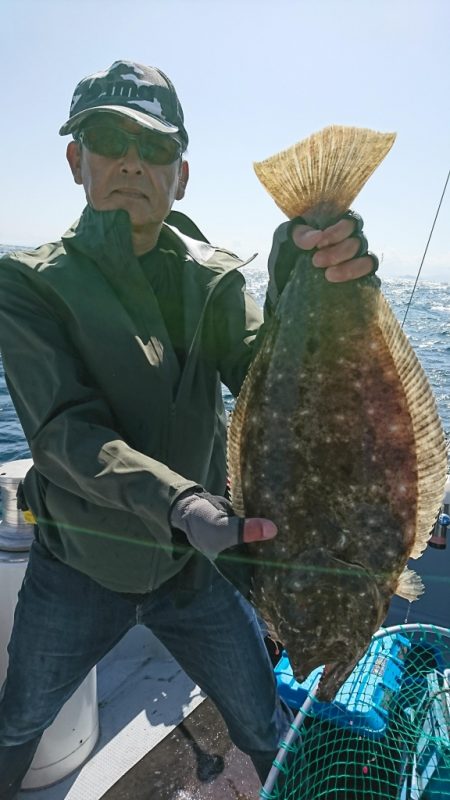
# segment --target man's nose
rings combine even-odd
[[[134,142],[130,142],[125,153],[121,158],[121,171],[125,173],[133,172],[135,174],[140,174],[143,172],[141,156],[135,143]]]

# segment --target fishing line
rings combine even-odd
[[[440,210],[445,194],[450,177],[450,170],[449,170],[442,193],[428,239],[414,284],[407,306],[403,320],[401,326],[403,328],[413,297],[420,275],[422,268],[428,249],[432,236],[434,229]]]

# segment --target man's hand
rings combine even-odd
[[[183,531],[191,545],[209,558],[215,559],[221,551],[241,543],[247,543],[274,538],[278,532],[274,523],[264,518],[252,518],[244,519],[235,515],[229,501],[222,497],[213,495],[203,491],[191,491],[179,497],[175,502],[170,513],[170,523],[173,528]]]
[[[352,212],[348,212],[341,220],[323,230],[319,230],[305,224],[295,224],[292,229],[292,239],[296,246],[304,250],[318,249],[313,257],[312,262],[315,267],[325,269],[325,276],[329,282],[342,282],[362,277],[376,270],[378,266],[378,258],[367,251],[367,241],[362,231],[362,218]]]

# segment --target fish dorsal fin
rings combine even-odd
[[[229,430],[227,455],[228,473],[230,488],[230,499],[234,512],[239,516],[245,517],[245,510],[244,508],[241,471],[240,466],[240,433],[243,427],[243,405],[241,404],[237,415],[235,410],[233,416]]]
[[[231,420],[228,433],[227,450],[227,456],[228,472],[230,487],[230,499],[234,512],[239,516],[245,516],[241,470],[241,435],[244,428],[245,417],[247,410],[247,402],[252,383],[251,375],[252,369],[251,365],[243,384],[231,416]]]
[[[332,125],[269,158],[254,164],[256,175],[282,211],[291,219],[300,215],[308,221],[321,226],[334,220],[347,211],[360,190],[391,148],[396,138],[396,133],[381,133],[363,128]]]
[[[390,352],[405,394],[413,428],[416,450],[417,476],[417,501],[414,543],[410,555],[414,558],[420,557],[425,549],[443,496],[446,477],[447,460],[445,439],[433,394],[426,375],[415,353],[394,314],[385,298],[380,293],[379,300],[379,324],[385,342]]]
[[[274,317],[266,322],[266,333],[261,345],[248,370],[232,413],[228,432],[227,445],[227,462],[230,487],[231,503],[236,514],[242,516],[246,514],[244,499],[244,488],[242,484],[241,464],[242,452],[241,442],[248,411],[248,406],[254,391],[254,385],[262,368],[264,373],[265,357],[270,350],[273,336],[276,330],[276,322]]]

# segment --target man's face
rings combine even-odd
[[[171,164],[152,164],[140,157],[136,142],[131,141],[125,153],[116,159],[92,152],[83,144],[76,142],[69,142],[67,155],[76,183],[83,185],[89,205],[98,211],[122,209],[128,211],[133,229],[138,229],[163,222],[170,210],[174,201],[183,197],[188,175],[187,163],[178,158]],[[104,113],[95,118],[89,125],[98,124],[112,126],[132,134],[139,134],[147,130],[130,119]]]

